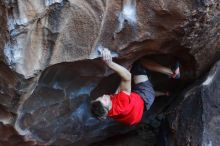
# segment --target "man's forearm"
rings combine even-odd
[[[123,80],[131,80],[131,73],[124,67],[112,61],[111,63],[107,64],[108,66],[119,74]]]

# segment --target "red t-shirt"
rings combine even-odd
[[[129,125],[133,125],[139,123],[142,117],[144,109],[144,102],[140,95],[137,94],[133,92],[129,93],[131,94],[129,95],[122,91],[117,94],[111,96],[112,106],[111,110],[108,112],[108,116],[114,119],[119,122]]]

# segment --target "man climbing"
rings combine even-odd
[[[103,61],[105,62],[107,66],[118,73],[121,78],[121,82],[118,89],[116,94],[112,95],[103,95],[99,97],[95,100],[91,101],[91,111],[94,116],[99,119],[105,119],[107,116],[114,119],[119,122],[129,125],[135,125],[141,121],[144,110],[149,110],[154,101],[155,95],[152,85],[147,76],[148,72],[145,68],[152,71],[156,71],[167,75],[173,78],[180,78],[179,66],[177,66],[174,72],[170,69],[149,60],[143,59],[138,62],[134,63],[131,70],[131,73],[124,67],[112,61],[111,52],[105,48],[101,53]],[[131,81],[133,75],[134,86],[131,88]]]

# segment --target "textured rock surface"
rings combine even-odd
[[[218,0],[207,0],[203,1],[193,0],[185,0],[181,1],[171,0],[125,0],[121,1],[115,0],[21,0],[2,0],[0,3],[0,73],[0,114],[1,128],[8,132],[0,133],[1,145],[7,146],[51,144],[58,145],[84,144],[93,142],[93,140],[100,140],[94,137],[104,138],[119,132],[114,129],[117,129],[122,132],[126,132],[125,127],[116,124],[111,121],[107,121],[100,123],[91,117],[87,108],[87,101],[106,91],[112,93],[116,85],[114,82],[119,79],[115,76],[109,76],[112,72],[108,69],[104,67],[99,59],[89,60],[98,56],[97,48],[101,46],[107,47],[119,55],[119,63],[128,66],[135,60],[146,55],[155,58],[162,62],[170,59],[164,59],[160,56],[167,56],[174,60],[180,60],[183,72],[182,77],[187,83],[190,79],[195,79],[206,72],[210,67],[220,56],[219,46],[220,42],[219,35],[220,24],[219,11],[220,8]],[[201,113],[197,113],[199,120]],[[97,132],[95,126],[99,125]],[[155,80],[155,84],[159,84]],[[154,109],[158,109],[156,105]],[[215,123],[218,119],[211,123]]]
[[[219,107],[220,101],[219,96],[220,98],[220,89],[219,91],[220,85],[220,62],[218,62],[211,70],[207,76],[203,79],[199,81],[189,89],[183,94],[178,106],[175,107],[175,113],[170,115],[169,118],[170,123],[170,127],[173,131],[171,136],[178,146],[193,145],[203,145],[201,146],[211,145],[215,146],[220,144],[219,131],[220,118],[219,117],[220,108]]]
[[[5,58],[15,71],[27,78],[32,76],[42,70],[51,65],[62,62],[70,62],[96,56],[96,48],[101,45],[115,50],[123,55],[141,51],[143,55],[153,53],[169,53],[182,59],[189,60],[198,65],[198,73],[207,68],[210,63],[212,63],[212,59],[204,61],[200,61],[206,53],[207,57],[213,58],[219,43],[218,30],[218,4],[213,1],[213,4],[206,4],[209,2],[185,1],[144,1],[124,0],[122,4],[121,1],[103,1],[99,0],[93,1],[79,1],[75,0],[63,1],[10,1],[4,0],[3,5],[2,14],[6,17],[10,39],[7,43],[3,43],[4,46]],[[6,23],[4,20],[2,26],[5,27]],[[207,53],[208,49],[213,49]]]

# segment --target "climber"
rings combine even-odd
[[[114,119],[119,122],[129,125],[135,125],[141,121],[144,110],[149,110],[154,101],[155,93],[147,74],[150,73],[146,70],[156,71],[167,75],[173,78],[179,78],[180,76],[179,63],[174,71],[149,60],[143,59],[139,61],[134,63],[131,69],[131,74],[127,69],[120,65],[112,61],[111,53],[106,47],[101,53],[103,60],[107,66],[118,73],[121,78],[121,82],[118,89],[114,95],[103,95],[92,101],[91,102],[91,111],[93,115],[97,118],[101,120],[105,119],[107,116]],[[131,87],[131,79],[133,75],[134,87]]]

